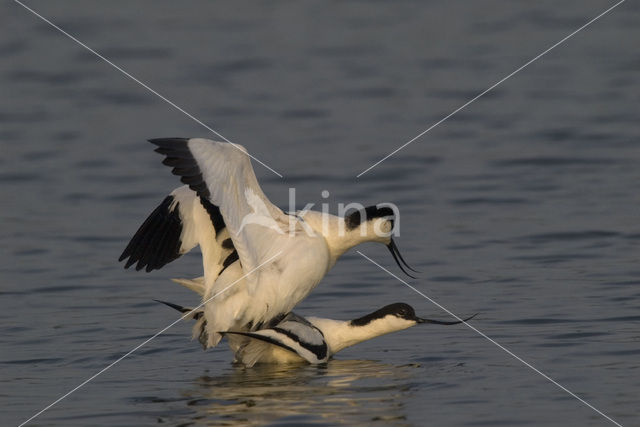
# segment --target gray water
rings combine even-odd
[[[399,245],[408,261],[423,273],[407,282],[459,316],[480,312],[473,325],[620,423],[640,426],[640,242],[639,9],[637,3],[627,2],[359,179],[355,175],[613,4],[605,1],[352,2],[348,3],[142,2],[137,3],[29,1],[29,5],[283,174],[282,179],[254,162],[259,180],[270,199],[287,209],[288,188],[296,188],[298,205],[327,202],[334,213],[338,202],[395,202],[401,210]],[[193,306],[196,296],[167,279],[200,275],[199,254],[190,254],[152,274],[124,270],[117,257],[144,218],[178,182],[145,140],[152,137],[213,135],[11,1],[1,4],[0,209],[0,411],[3,425],[17,425],[176,319],[176,313],[151,301],[155,298]],[[269,424],[528,425],[606,425],[610,422],[467,327],[418,326],[352,347],[325,366],[239,368],[233,365],[226,345],[205,352],[189,338],[190,325],[180,323],[35,419],[31,425],[221,425]],[[440,309],[351,250],[297,309],[300,314],[349,319],[396,301],[410,302],[421,316],[451,319]],[[394,272],[399,273],[383,246],[369,244],[359,249]]]

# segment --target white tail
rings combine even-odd
[[[205,294],[205,286],[204,277],[202,276],[193,279],[177,278],[170,279],[173,281],[197,293],[202,296]]]

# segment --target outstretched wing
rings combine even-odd
[[[197,245],[201,247],[205,269],[205,275],[217,275],[221,269],[225,259],[234,251],[233,246],[230,241],[225,242],[229,236],[225,229],[225,224],[219,209],[207,200],[200,198],[189,186],[185,185],[174,190],[149,216],[139,228],[121,255],[119,261],[127,259],[125,269],[136,264],[136,270],[146,269],[147,272],[160,268],[192,249]]]
[[[277,253],[279,239],[285,239],[288,225],[288,216],[270,202],[261,190],[245,149],[238,145],[198,138],[187,139],[181,138],[164,138],[149,140],[158,147],[155,151],[166,156],[163,163],[174,168],[171,172],[181,177],[181,181],[189,186],[201,198],[218,207],[238,255],[244,272],[250,272]],[[255,281],[255,274],[245,278],[250,281]],[[245,217],[251,220],[242,224]],[[256,200],[262,202],[256,205]]]
[[[304,359],[313,364],[326,362],[329,358],[328,348],[323,335],[321,331],[303,318],[290,312],[285,318],[274,327],[251,332],[239,332],[229,331],[224,334],[230,334],[241,335],[275,345],[297,354]]]

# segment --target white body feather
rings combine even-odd
[[[389,315],[373,320],[365,325],[358,326],[349,321],[345,321],[313,317],[303,318],[292,313],[273,327],[252,332],[228,333],[230,348],[234,352],[236,361],[250,367],[257,363],[301,363],[305,362],[315,364],[326,362],[338,352],[346,348],[367,340],[393,332],[405,329],[415,325],[416,321]]]
[[[200,294],[205,302],[204,319],[197,323],[205,328],[206,335],[197,326],[194,332],[207,348],[216,345],[222,337],[220,331],[239,330],[253,330],[277,316],[290,312],[318,283],[346,250],[365,241],[389,242],[389,238],[372,233],[368,224],[346,232],[344,219],[336,216],[309,211],[293,215],[285,214],[268,200],[259,186],[245,149],[240,146],[198,138],[186,139],[173,138],[150,141],[159,146],[156,151],[167,156],[163,163],[175,167],[173,171],[189,184],[174,190],[140,228],[121,257],[130,257],[126,267],[138,260],[138,269],[147,266],[147,270],[158,268],[199,245],[202,253],[204,276],[196,279],[174,279],[179,283]],[[160,230],[161,237],[154,236],[155,228]],[[231,245],[224,246],[229,238]],[[238,260],[234,262],[234,250]]]

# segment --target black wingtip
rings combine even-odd
[[[198,165],[189,148],[188,144],[189,138],[155,138],[147,140],[158,147],[154,151],[166,157],[163,161],[164,165],[180,164],[179,169],[172,165],[174,175],[180,176],[181,182],[188,185],[195,192],[200,196],[208,199],[210,194]],[[181,173],[188,170],[188,173]]]
[[[129,258],[125,264],[124,268],[127,269],[132,266],[132,265],[136,263],[137,260],[132,257],[130,258]]]

